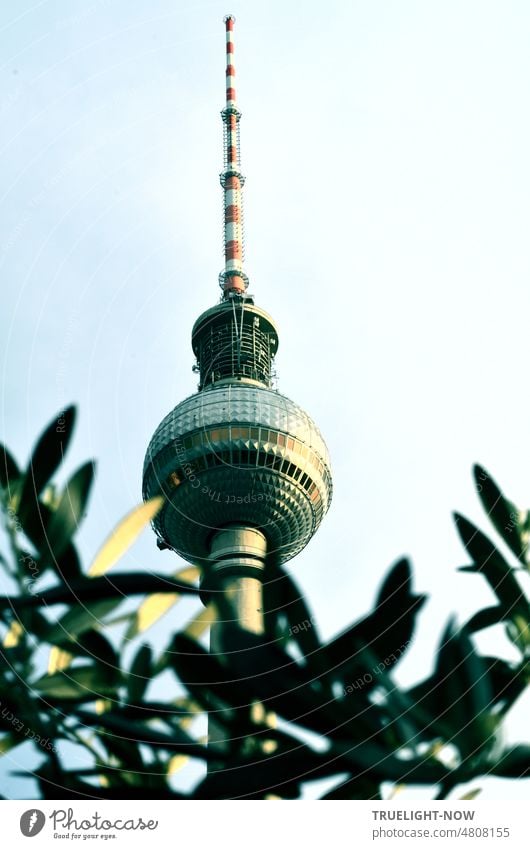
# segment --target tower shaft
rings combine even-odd
[[[225,614],[242,628],[257,634],[264,633],[264,618],[262,592],[262,575],[264,571],[267,551],[266,539],[263,533],[255,528],[238,524],[224,528],[216,532],[211,543],[210,563],[207,568],[208,576],[203,585],[211,584],[215,589],[213,596],[215,600],[215,592],[221,592],[225,601]],[[223,624],[222,620],[213,624],[211,634],[211,646],[216,651]]]
[[[218,617],[212,624],[210,631],[210,653],[223,655],[223,633],[226,624],[235,623],[242,629],[261,636],[265,632],[262,575],[265,568],[267,545],[265,535],[256,528],[240,525],[235,525],[218,530],[211,542],[210,562],[204,574],[202,585],[202,590],[207,592],[208,585],[213,588],[212,596],[213,600],[221,593],[224,604],[217,605]],[[219,750],[226,750],[228,744],[225,727],[217,722],[215,713],[210,712],[208,719],[208,739],[210,745],[214,744]],[[207,770],[215,772],[218,768],[216,763],[210,763]]]
[[[158,426],[148,446],[144,465],[143,492],[145,500],[162,493],[165,502],[153,521],[160,548],[169,548],[185,559],[201,566],[202,600],[214,603],[219,615],[211,630],[211,651],[223,654],[223,642],[233,635],[228,623],[255,635],[264,635],[263,583],[273,566],[285,563],[302,550],[316,532],[328,508],[333,493],[328,449],[315,423],[297,404],[273,389],[273,363],[278,347],[278,334],[274,319],[254,303],[243,267],[244,245],[239,133],[240,113],[237,108],[234,63],[233,16],[225,17],[226,44],[226,102],[222,114],[224,134],[224,167],[220,177],[224,195],[224,268],[220,275],[221,301],[198,316],[192,331],[192,345],[200,378],[197,393],[177,404]],[[223,726],[216,727],[213,710],[209,711],[210,739],[228,746]]]

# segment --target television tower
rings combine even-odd
[[[221,113],[224,133],[224,167],[220,177],[224,200],[224,267],[219,276],[221,301],[201,314],[192,328],[192,346],[197,362],[193,369],[199,373],[198,391],[177,405],[162,421],[148,445],[143,474],[143,495],[146,500],[162,492],[166,501],[153,523],[160,548],[169,548],[202,568],[202,589],[222,591],[239,626],[256,633],[263,632],[262,588],[269,562],[284,563],[303,549],[319,526],[331,500],[332,484],[328,449],[315,423],[298,405],[273,388],[272,363],[279,345],[276,323],[248,294],[248,278],[244,271],[242,192],[244,181],[240,168],[240,114],[236,100],[233,33],[235,18],[226,16],[226,104]]]

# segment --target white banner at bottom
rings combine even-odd
[[[488,801],[399,803],[395,802],[341,801],[322,806],[318,801],[287,801],[262,807],[260,802],[197,801],[193,802],[140,800],[130,801],[55,801],[2,801],[0,809],[2,824],[1,844],[10,848],[30,845],[38,849],[53,846],[91,845],[121,849],[132,848],[199,847],[215,845],[216,849],[271,849],[271,839],[282,849],[318,849],[339,841],[341,849],[372,847],[402,847],[423,849],[425,845],[447,849],[451,847],[500,847],[522,849],[530,846],[528,830],[528,814],[522,802]]]

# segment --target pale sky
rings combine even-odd
[[[330,637],[366,611],[388,566],[405,552],[413,558],[416,588],[432,597],[419,619],[416,641],[397,678],[405,684],[425,676],[448,615],[456,613],[460,621],[494,598],[482,578],[455,571],[468,561],[451,522],[455,508],[490,531],[473,490],[471,463],[481,461],[520,507],[530,504],[528,361],[530,186],[530,6],[525,2],[479,0],[346,2],[194,2],[190,0],[4,1],[0,12],[1,114],[0,262],[2,285],[2,438],[22,461],[39,431],[68,402],[80,405],[80,420],[67,469],[92,456],[98,459],[98,476],[79,544],[86,563],[119,518],[141,499],[142,458],[154,429],[169,409],[197,389],[189,334],[196,316],[219,299],[217,276],[222,267],[221,118],[224,96],[224,13],[235,13],[236,64],[241,124],[249,292],[279,322],[278,388],[312,414],[328,443],[334,471],[334,500],[317,536],[290,566],[314,610],[323,636]],[[173,571],[177,560],[157,550],[149,530],[125,561],[125,567]],[[490,798],[527,798],[529,782],[481,782]],[[529,700],[515,711],[509,734],[512,742],[526,738]],[[495,649],[497,641],[480,640],[481,648]]]

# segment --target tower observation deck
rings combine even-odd
[[[224,267],[220,274],[221,301],[201,314],[192,329],[192,346],[199,375],[198,392],[181,402],[167,415],[156,430],[146,452],[143,476],[144,499],[163,493],[166,501],[153,523],[160,548],[168,548],[203,567],[203,580],[208,587],[238,578],[241,582],[243,605],[260,606],[259,585],[268,562],[284,563],[304,548],[318,528],[331,502],[332,483],[328,450],[318,428],[306,412],[273,388],[273,362],[278,349],[278,333],[274,320],[247,294],[248,278],[243,268],[243,218],[241,196],[244,180],[240,167],[240,117],[236,99],[233,32],[235,19],[231,15],[225,18],[226,42],[226,104],[221,113],[224,132],[224,171],[220,174],[224,205]],[[247,625],[259,631],[259,622],[248,612]]]

